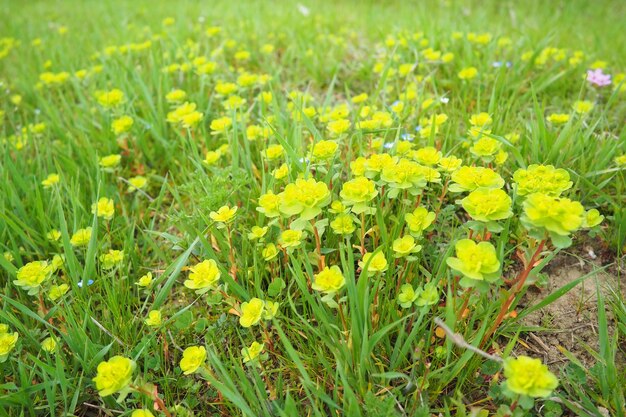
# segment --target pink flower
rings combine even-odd
[[[600,87],[610,85],[611,83],[611,75],[603,73],[602,69],[597,69],[595,70],[587,70],[587,75],[586,80],[590,83]]]

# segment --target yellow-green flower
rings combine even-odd
[[[268,146],[263,153],[266,159],[270,161],[274,161],[279,159],[280,158],[284,155],[285,151],[282,145],[278,144],[275,144]]]
[[[148,181],[146,177],[142,176],[136,176],[128,179],[129,186],[128,188],[128,192],[132,192],[145,188],[147,181]]]
[[[153,413],[150,411],[146,409],[137,409],[139,410],[134,410],[132,414],[131,413],[131,417],[154,417]]]
[[[234,218],[238,209],[237,205],[231,208],[231,207],[225,205],[219,208],[217,212],[213,211],[209,215],[212,220],[216,222],[226,223],[230,223]]]
[[[262,227],[258,226],[253,226],[248,234],[248,239],[253,240],[255,240],[263,238],[266,234],[268,230],[267,226]]]
[[[91,238],[92,234],[92,228],[90,227],[77,230],[71,237],[70,242],[73,246],[77,247],[86,246],[89,242]]]
[[[277,315],[279,307],[279,303],[277,302],[271,301],[267,300],[269,301],[265,301],[265,306],[263,314],[263,319],[266,320],[271,320]]]
[[[482,158],[487,161],[492,160],[497,153],[501,150],[501,144],[498,140],[488,137],[483,137],[478,140],[470,147],[470,152],[474,155]]]
[[[461,200],[462,206],[474,220],[485,222],[500,220],[511,217],[513,213],[511,209],[512,201],[506,192],[501,189],[478,189],[473,191],[465,198]]]
[[[165,98],[168,103],[177,103],[181,102],[186,99],[187,95],[185,91],[179,89],[175,89],[166,94]]]
[[[578,202],[565,198],[554,197],[544,194],[536,193],[528,196],[523,204],[523,214],[521,218],[522,223],[530,228],[539,228],[561,236],[567,236],[572,232],[580,228],[583,224],[585,217],[585,211],[583,206]]]
[[[105,254],[100,257],[100,260],[104,269],[111,269],[117,266],[123,262],[124,258],[124,252],[119,250],[115,250],[111,249]]]
[[[9,353],[15,348],[17,341],[19,337],[17,332],[12,333],[8,333],[8,326],[5,332],[0,332],[0,363],[5,362],[8,357]]]
[[[585,214],[583,219],[583,223],[582,227],[587,228],[592,228],[598,225],[604,220],[604,216],[600,214],[598,210],[596,209],[589,209]]]
[[[298,230],[293,230],[289,229],[282,232],[280,236],[279,242],[283,248],[290,248],[300,246],[303,235],[303,232]]]
[[[249,302],[245,302],[241,304],[241,315],[239,319],[239,322],[242,327],[247,328],[252,326],[258,324],[263,317],[265,306],[265,302],[261,299],[254,297]]]
[[[322,161],[332,159],[335,155],[338,148],[338,144],[334,141],[328,140],[321,140],[315,144],[312,148],[312,156],[314,160]]]
[[[448,157],[444,157],[439,160],[438,165],[440,169],[446,172],[453,172],[457,170],[462,164],[462,160],[453,155],[452,155]]]
[[[478,73],[478,70],[474,67],[467,67],[458,72],[458,77],[462,80],[468,80],[472,79],[476,77]]]
[[[484,112],[479,113],[471,115],[470,119],[470,123],[472,126],[483,127],[491,125],[492,121],[491,117],[488,113]]]
[[[422,207],[418,207],[411,213],[407,213],[405,216],[405,220],[408,226],[411,233],[418,236],[422,234],[434,221],[436,216],[434,212],[429,212],[426,208]]]
[[[183,357],[180,362],[179,365],[184,374],[187,375],[191,374],[197,371],[205,362],[207,354],[205,347],[201,346],[192,346],[187,348],[183,352]]]
[[[413,154],[413,158],[418,162],[425,165],[435,165],[439,163],[442,157],[442,153],[433,147],[426,147],[415,150]]]
[[[55,285],[51,286],[48,294],[48,298],[53,302],[60,298],[65,294],[66,294],[70,287],[66,284],[62,284],[60,285]]]
[[[311,287],[312,289],[329,294],[337,293],[345,284],[345,278],[341,270],[338,266],[334,266],[330,267],[326,266],[322,271],[314,275],[314,281]]]
[[[161,325],[162,323],[162,315],[160,311],[158,310],[153,310],[149,312],[148,316],[145,320],[144,322],[149,326],[153,327],[157,327]]]
[[[114,204],[113,200],[105,197],[101,197],[97,203],[92,204],[92,213],[106,220],[110,220],[113,216],[115,212]]]
[[[264,261],[269,261],[277,256],[279,252],[278,251],[277,247],[272,243],[268,243],[263,249],[261,252],[262,257],[263,256]]]
[[[330,224],[330,226],[334,233],[340,235],[345,235],[343,236],[351,235],[355,231],[356,227],[352,218],[349,214],[342,213],[337,216]]]
[[[139,278],[136,284],[137,285],[141,287],[146,287],[150,286],[153,280],[153,277],[151,272],[149,272]]]
[[[498,277],[498,272],[500,268],[500,263],[497,257],[495,248],[490,242],[481,242],[477,244],[473,241],[469,239],[462,239],[457,242],[455,246],[456,256],[447,258],[447,265],[459,273],[468,278],[475,280],[485,280],[490,281]]]
[[[113,168],[119,165],[121,160],[121,155],[117,154],[112,154],[102,157],[99,161],[99,165],[104,168]]]
[[[583,115],[589,113],[594,107],[594,103],[590,101],[576,101],[572,106],[573,110],[578,114]]]
[[[136,366],[135,362],[130,359],[120,356],[114,356],[108,361],[104,361],[99,364],[97,368],[97,375],[93,380],[99,393],[103,397],[108,396],[124,389],[131,383],[132,375]]]
[[[394,240],[392,246],[396,257],[404,257],[417,252],[421,251],[421,245],[417,245],[412,235],[406,235],[402,237]]]
[[[488,168],[480,167],[463,166],[451,174],[451,178],[453,182],[448,189],[453,192],[473,191],[479,188],[502,188],[504,185],[504,181],[500,175],[494,171]]]
[[[256,210],[264,214],[266,217],[271,218],[280,216],[279,205],[280,207],[281,197],[275,194],[271,191],[267,192],[269,193],[264,194],[259,197],[259,207],[256,208]]]
[[[57,348],[57,344],[54,338],[52,337],[48,337],[42,341],[41,346],[42,350],[49,353],[53,353],[55,352]]]
[[[51,275],[52,270],[47,261],[34,261],[28,263],[20,268],[17,272],[17,280],[12,281],[14,284],[21,287],[29,292],[29,294],[37,291],[42,283]]]
[[[41,183],[44,188],[50,188],[59,183],[60,181],[60,177],[59,175],[55,173],[50,173]]]
[[[400,287],[400,291],[398,295],[398,303],[401,307],[405,309],[410,308],[417,299],[418,299],[419,293],[415,291],[411,284],[404,284]]]
[[[626,154],[618,156],[614,159],[616,165],[619,167],[626,167]]]
[[[374,182],[364,177],[358,177],[343,184],[340,194],[344,204],[352,207],[351,209],[354,213],[359,214],[365,212],[368,208],[367,206],[370,201],[375,198],[378,193],[375,186]]]
[[[553,196],[558,196],[571,187],[573,183],[570,180],[570,174],[564,169],[557,169],[551,165],[542,165],[532,164],[526,169],[519,169],[514,173],[513,178],[517,188],[517,194],[522,196],[534,193],[541,193]]]
[[[206,292],[210,289],[216,287],[221,275],[220,271],[215,260],[209,259],[199,263],[194,266],[189,268],[190,273],[187,280],[184,281],[184,286],[190,289],[197,290],[196,293],[201,294]]]
[[[297,179],[295,183],[287,184],[283,192],[279,194],[280,200],[279,209],[281,213],[288,216],[299,215],[302,220],[310,220],[319,215],[324,207],[330,203],[331,199],[331,195],[327,185],[323,182],[319,182],[312,178],[308,179]]]
[[[370,252],[365,253],[362,260],[358,262],[359,267],[365,272],[369,275],[373,275],[380,272],[381,273],[388,269],[388,263],[382,251],[380,251],[375,254]]]
[[[125,95],[121,90],[117,89],[113,89],[109,91],[97,91],[95,95],[97,100],[100,105],[106,108],[110,108],[115,107],[121,104],[125,101]]]
[[[46,234],[46,238],[49,240],[54,242],[59,240],[61,237],[61,233],[60,231],[56,229],[52,229]]]
[[[568,122],[570,117],[568,114],[560,113],[553,113],[546,117],[547,121],[555,125],[557,125],[564,124]]]
[[[520,356],[517,358],[507,358],[504,362],[504,375],[507,379],[505,382],[506,387],[514,393],[527,396],[545,398],[549,396],[558,385],[558,379],[539,359],[535,359],[525,356]]]
[[[131,128],[133,126],[134,122],[133,118],[127,115],[125,115],[113,120],[111,124],[111,128],[114,134],[117,135],[128,132]]]
[[[264,345],[254,341],[251,346],[243,348],[241,351],[243,358],[243,362],[246,363],[253,361],[258,358],[261,353],[262,353],[264,349]]]

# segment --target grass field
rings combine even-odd
[[[0,415],[17,416],[385,416],[626,416],[626,303],[623,272],[626,243],[626,3],[620,1],[260,2],[146,1],[0,1],[0,321]],[[547,313],[558,304],[573,325],[564,326]],[[572,329],[574,324],[591,329],[585,342]],[[557,344],[549,335],[564,333],[572,344]],[[572,260],[583,272],[568,279]]]

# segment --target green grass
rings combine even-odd
[[[528,2],[311,2],[308,16],[293,2],[78,2],[0,2],[0,243],[0,323],[20,337],[0,365],[0,416],[130,414],[138,408],[154,410],[154,398],[176,415],[296,416],[563,415],[626,415],[624,356],[626,309],[622,287],[598,293],[598,346],[591,369],[565,350],[566,362],[553,366],[560,385],[548,398],[534,401],[506,392],[501,364],[465,347],[469,344],[499,358],[516,357],[524,332],[523,317],[557,300],[582,281],[591,282],[600,267],[616,273],[626,245],[626,180],[616,158],[626,154],[626,87],[592,87],[583,74],[600,60],[612,76],[626,72],[625,4],[611,1]],[[356,230],[348,237],[337,236],[329,225],[337,216],[328,204],[311,222],[295,221],[298,215],[269,218],[257,210],[260,196],[305,176],[328,185],[333,201],[341,201],[341,186],[354,177],[349,162],[378,153],[397,154],[397,148],[373,148],[375,138],[391,144],[412,135],[415,149],[432,146],[471,165],[493,167],[506,181],[504,189],[513,201],[513,216],[485,226],[472,221],[458,201],[467,194],[449,193],[449,173],[424,187],[419,197],[403,190],[395,197],[387,181],[373,174],[378,194],[370,203],[371,214],[352,214]],[[566,170],[573,184],[563,195],[605,215],[601,226],[571,233],[575,250],[586,241],[611,252],[615,263],[591,266],[591,272],[525,309],[517,307],[530,283],[541,279],[541,270],[568,244],[529,229],[521,221],[524,197],[517,192],[512,173],[531,164],[550,164]],[[459,239],[491,241],[502,267],[496,281],[467,291],[459,286],[460,275],[446,265]],[[101,397],[93,381],[99,364],[117,354],[136,361],[132,385],[155,395],[137,391]],[[492,115],[490,134],[509,158],[498,164],[470,153],[469,117],[482,111]],[[410,259],[394,258],[393,241],[409,233],[404,218],[419,205],[438,215],[433,226],[415,239],[423,248]],[[14,283],[18,270],[30,262],[49,260],[61,254],[64,263],[31,295]],[[191,130],[167,122],[167,114],[176,107],[164,97],[174,89],[182,89],[203,117]],[[219,288],[200,295],[183,285],[195,264],[215,259],[221,274]],[[241,304],[255,297],[280,303],[277,316],[247,329],[238,324]],[[226,109],[215,87],[219,81],[237,83],[241,72],[268,76],[268,80],[236,91],[246,102],[240,109]],[[331,301],[310,286],[323,263],[340,267],[346,284]],[[402,283],[435,286],[440,300],[430,305],[401,308],[397,300]],[[299,224],[306,229],[303,244],[267,262],[261,252],[266,243],[279,244],[281,231]],[[349,108],[350,129],[337,136],[330,135],[323,110],[344,104]],[[179,365],[184,348],[206,346],[206,363],[198,372],[184,376]],[[368,130],[356,128],[364,105],[389,114],[391,123]],[[311,164],[309,145],[328,139],[336,140],[339,149],[331,160]],[[363,274],[362,250],[383,254],[389,263],[385,273]],[[94,215],[90,207],[102,197],[112,198],[116,212],[110,221]],[[239,207],[234,222],[222,228],[209,215],[224,205]],[[109,109],[97,101],[98,91],[122,90],[126,101]],[[241,350],[255,341],[264,344],[264,353],[251,365],[243,363]],[[428,136],[415,130],[439,113],[448,120]],[[135,120],[129,132],[114,135],[111,124],[123,114]],[[450,62],[427,62],[423,49],[430,48],[455,55]],[[76,230],[90,226],[94,230],[87,244],[78,248],[70,242]],[[268,127],[268,139],[247,140],[246,127],[252,124]],[[217,63],[214,73],[200,75],[193,69],[198,56]],[[110,250],[123,250],[124,261],[106,269],[103,257]],[[226,133],[215,132],[210,122],[226,115],[234,121]],[[580,99],[594,102],[593,111],[577,116],[571,106]],[[108,170],[99,165],[100,157],[121,154],[121,165]],[[270,227],[262,244],[247,237],[254,225]],[[263,157],[267,146],[280,144],[285,152],[276,162]],[[144,323],[149,311],[159,309],[164,321],[156,329]],[[49,86],[40,75],[67,72],[67,81]],[[49,299],[51,285],[68,284],[69,292],[55,301]],[[145,175],[147,187],[130,193],[129,178]],[[548,122],[545,117],[556,112],[571,115],[563,126]],[[456,73],[469,66],[477,67],[478,77],[462,81]],[[468,41],[469,32],[492,34],[486,44]],[[60,174],[60,182],[51,188],[40,184],[51,172]],[[46,352],[40,343],[50,336],[58,342],[56,352]],[[147,289],[137,285],[138,279],[150,271],[155,280]],[[276,179],[271,173],[284,162],[289,170],[286,178]],[[408,91],[414,94],[397,113],[391,108]],[[206,153],[222,149],[218,162],[206,164]],[[442,333],[437,317],[464,341]],[[400,64],[417,64],[407,75],[397,75]],[[370,96],[364,104],[353,104],[350,99],[364,92]],[[189,65],[190,71],[165,71],[171,64]],[[269,104],[257,99],[260,92],[272,92]],[[249,51],[249,60],[236,60],[237,51]],[[585,54],[579,63],[569,62],[577,50]],[[312,96],[310,102],[289,94],[295,91]],[[56,241],[46,236],[53,228],[61,233]],[[38,134],[28,127],[39,123],[46,125]],[[222,29],[212,37],[206,32],[213,25]],[[420,107],[427,98],[435,100],[429,109]],[[263,53],[264,44],[274,45],[274,51]],[[517,308],[517,318],[502,315]],[[544,64],[547,48],[556,48]]]

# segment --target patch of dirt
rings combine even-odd
[[[554,370],[570,360],[561,352],[563,348],[571,353],[587,368],[595,365],[595,359],[589,350],[597,351],[599,347],[597,289],[603,294],[609,327],[609,337],[614,337],[615,321],[608,304],[613,294],[626,289],[626,275],[617,273],[616,268],[610,267],[585,279],[556,301],[522,319],[521,325],[546,328],[546,331],[526,332],[520,336],[520,347],[518,353],[542,358],[544,362]],[[573,255],[560,255],[552,261],[544,271],[549,278],[546,286],[540,289],[533,287],[529,289],[520,304],[520,309],[534,305],[558,289],[575,280],[604,265],[609,265],[604,256],[596,254],[591,246],[584,245]],[[616,358],[621,363],[626,363],[626,357]]]

